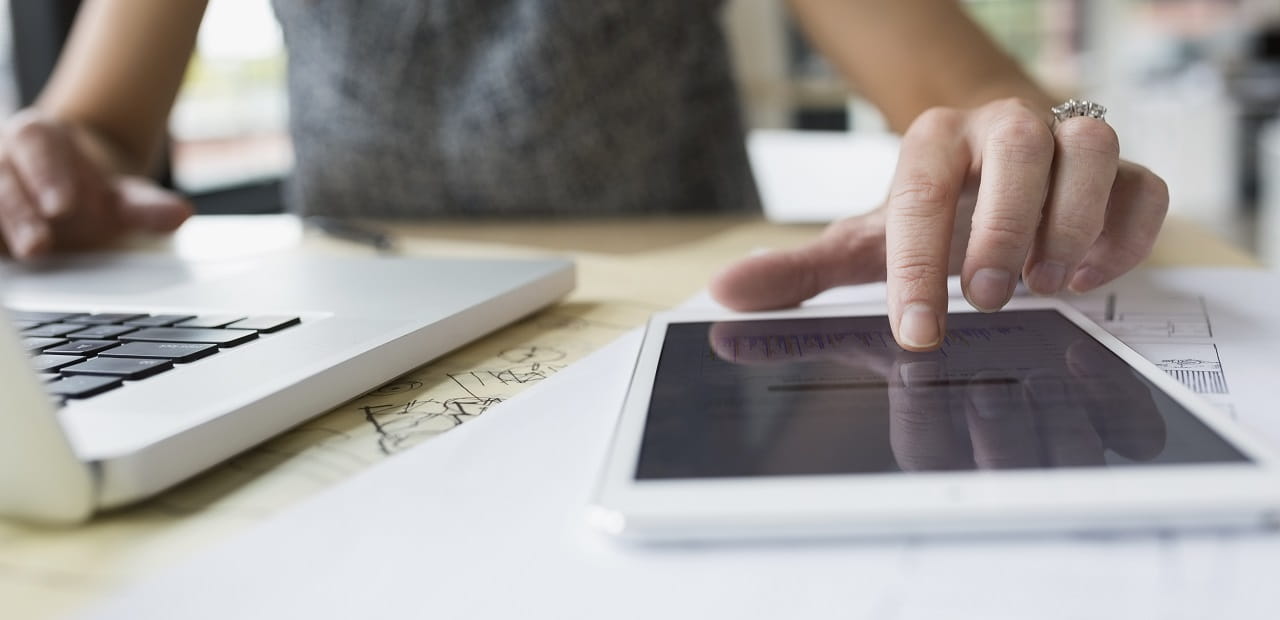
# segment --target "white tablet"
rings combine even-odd
[[[1080,531],[1169,527],[1274,526],[1280,519],[1280,463],[1272,451],[1200,398],[1066,304],[1052,299],[1019,299],[995,315],[976,313],[962,303],[952,304],[945,344],[937,353],[907,353],[895,345],[883,307],[815,307],[775,313],[735,314],[723,310],[657,314],[650,322],[589,520],[610,534],[642,541],[944,534],[971,532]]]

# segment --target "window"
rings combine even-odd
[[[9,0],[0,0],[0,115],[7,116],[19,108],[17,88],[15,79],[16,73],[13,62],[12,22],[9,16]]]
[[[286,55],[280,31],[267,0],[211,0],[199,33],[198,43],[169,123],[173,142],[172,162],[175,186],[192,194],[281,178],[292,165],[292,152],[287,132]]]

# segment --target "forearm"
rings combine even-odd
[[[84,3],[56,69],[34,107],[71,127],[79,145],[105,168],[114,172],[138,174],[151,171],[167,135],[167,120],[192,51],[206,0],[96,0]]]
[[[1005,97],[1021,97],[1044,109],[1046,116],[1054,100],[1026,74],[1015,60],[1001,50],[955,0],[790,0],[794,12],[812,41],[862,94],[876,104],[884,113],[894,131],[904,131],[919,114],[932,107],[943,106],[967,108]]]

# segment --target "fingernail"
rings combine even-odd
[[[65,207],[62,192],[56,188],[52,187],[43,190],[40,194],[40,205],[44,215],[47,217],[53,217],[61,214]]]
[[[1033,266],[1026,285],[1034,292],[1043,295],[1050,295],[1055,294],[1061,290],[1065,283],[1067,272],[1064,264],[1053,262],[1040,262]]]
[[[1077,269],[1068,287],[1073,293],[1084,293],[1092,290],[1104,283],[1105,277],[1101,271],[1091,266],[1084,266]]]
[[[984,268],[978,270],[971,279],[968,287],[969,301],[976,308],[985,312],[990,312],[998,310],[1008,302],[1012,295],[1013,289],[1013,277],[1011,273],[1002,269],[990,268]]]
[[[940,342],[940,329],[937,317],[927,304],[919,303],[914,303],[907,306],[904,311],[899,326],[899,332],[904,344],[914,348],[932,348]]]
[[[903,364],[899,369],[899,375],[906,389],[918,389],[930,386],[940,378],[941,368],[937,362],[930,361],[914,362]]]

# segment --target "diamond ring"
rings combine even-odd
[[[1105,116],[1107,112],[1107,108],[1095,102],[1084,100],[1069,99],[1068,101],[1051,109],[1054,116],[1054,129],[1060,123],[1070,118],[1081,117],[1090,117],[1105,122]]]

